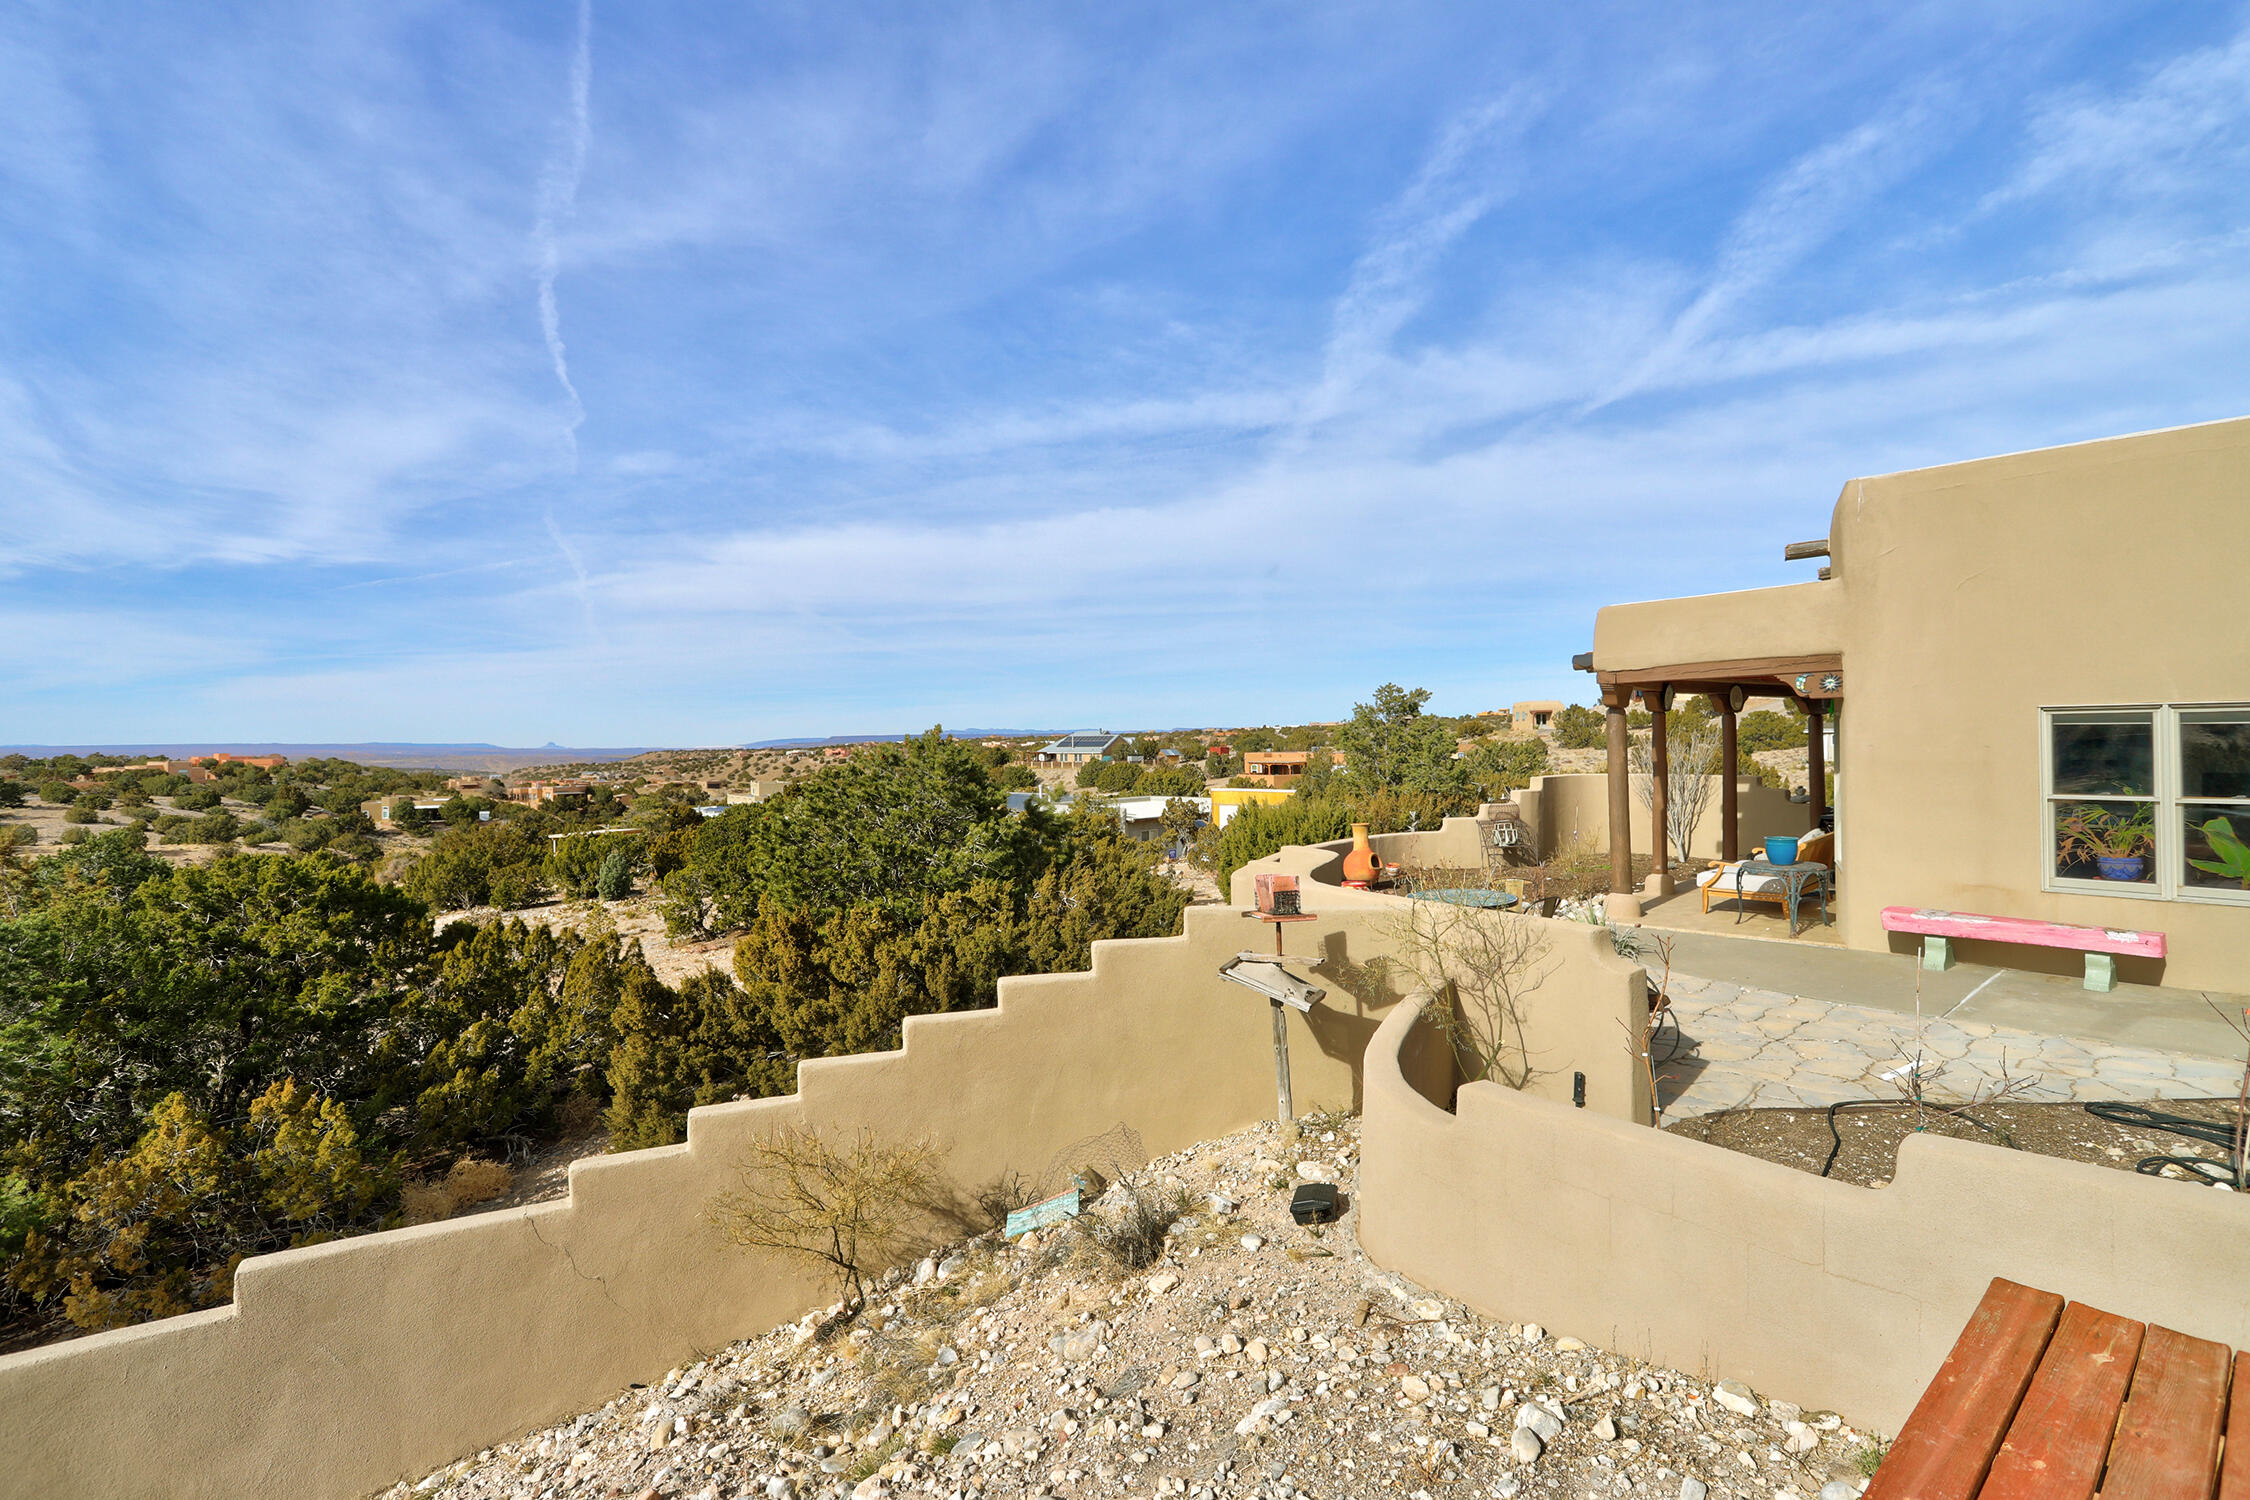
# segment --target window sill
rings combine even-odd
[[[2250,892],[2208,891],[2182,891],[2169,895],[2152,886],[2120,882],[2116,883],[2065,881],[2050,879],[2040,887],[2045,893],[2092,896],[2172,904],[2178,903],[2219,906],[2250,907]]]

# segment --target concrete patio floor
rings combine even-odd
[[[1671,1061],[1658,1063],[1658,1091],[1668,1120],[1737,1107],[1820,1107],[1843,1099],[1899,1096],[1902,1068],[1919,1055],[1926,1097],[1958,1102],[1996,1089],[2004,1078],[2032,1080],[2017,1099],[2033,1101],[2233,1096],[2241,1083],[2245,1042],[2218,1012],[2239,1018],[2247,997],[2126,985],[2108,995],[2085,992],[2076,980],[1966,964],[1944,972],[1921,972],[1912,957],[1766,940],[1671,932],[1673,1009],[1682,1035]],[[1921,980],[1921,1017],[1915,1013],[1916,976]]]
[[[1691,884],[1667,897],[1644,898],[1643,925],[1669,930],[1729,937],[1754,937],[1825,947],[1841,947],[1842,939],[1832,920],[1824,924],[1817,894],[1800,904],[1798,933],[1791,935],[1784,906],[1758,901],[1739,902],[1730,894],[1712,899],[1710,911],[1704,912],[1702,892]]]

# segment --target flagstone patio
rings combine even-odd
[[[1679,1037],[1675,1048],[1669,1023],[1655,1048],[1658,1093],[1667,1121],[1738,1107],[1821,1107],[1846,1099],[1905,1097],[1917,1059],[1924,1096],[1940,1102],[1962,1102],[2014,1083],[2016,1100],[2034,1102],[2234,1096],[2242,1081],[2243,1062],[2083,1038],[2044,1034],[2000,1025],[1823,1001],[1726,981],[1675,975],[1670,990]]]

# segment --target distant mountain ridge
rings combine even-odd
[[[0,753],[19,753],[36,758],[68,753],[185,758],[221,753],[287,755],[290,759],[333,758],[389,768],[476,771],[505,770],[534,765],[621,761],[660,747],[568,748],[552,745],[534,748],[514,748],[482,743],[433,744],[410,742],[312,743],[268,742],[178,742],[132,743],[109,742],[73,745],[0,745]]]
[[[880,733],[876,734],[788,738],[746,743],[738,747],[742,749],[789,749],[872,743],[895,743],[919,737],[918,734]],[[974,728],[945,731],[949,739],[1018,738],[1059,735],[1068,731],[1045,729],[995,729]]]

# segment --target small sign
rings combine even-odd
[[[1004,1236],[1011,1240],[1031,1231],[1065,1219],[1078,1216],[1081,1211],[1081,1191],[1075,1187],[1064,1194],[1009,1214],[1004,1227]]]

